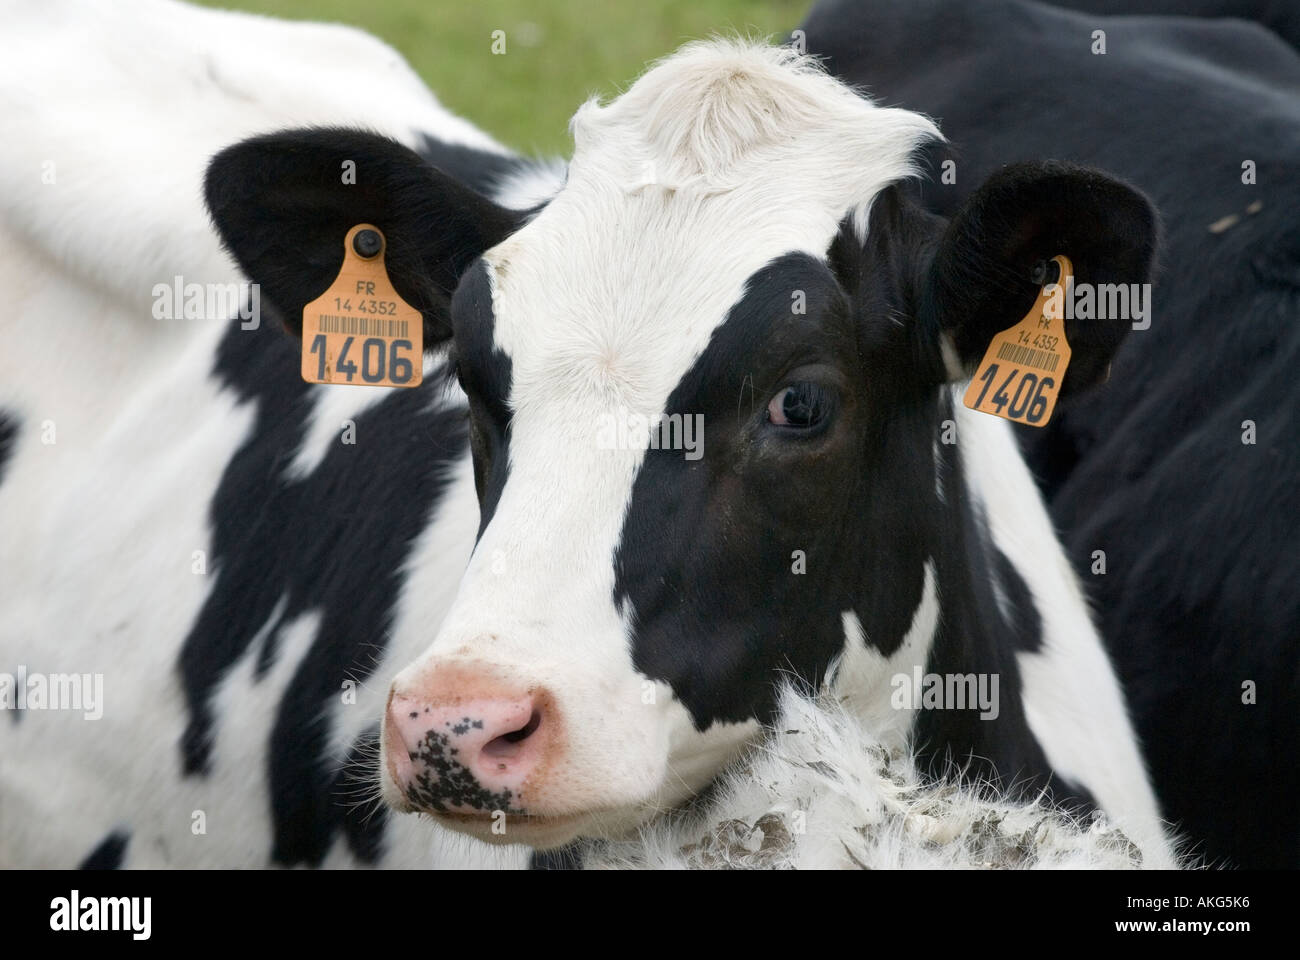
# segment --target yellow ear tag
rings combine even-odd
[[[383,261],[387,243],[381,231],[372,225],[362,223],[351,228],[344,239],[344,259],[337,277],[325,292],[303,308],[301,377],[311,383],[414,387],[422,382],[423,348],[423,322],[421,314],[398,295],[389,278]]]
[[[1057,281],[1043,285],[1034,304],[1020,322],[994,336],[964,397],[964,404],[971,409],[1038,427],[1044,426],[1052,415],[1071,354],[1064,330],[1064,298],[1070,288],[1073,274],[1072,263],[1066,256],[1058,255],[1051,259],[1061,268]]]

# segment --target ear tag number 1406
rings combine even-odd
[[[1071,354],[1064,330],[1063,298],[1073,275],[1072,263],[1066,256],[1058,255],[1051,261],[1059,266],[1059,278],[1042,286],[1034,304],[1020,322],[994,336],[964,396],[964,404],[971,409],[1038,427],[1045,425],[1052,415]]]
[[[421,314],[398,295],[389,278],[385,266],[386,241],[381,231],[371,224],[358,224],[349,230],[344,240],[344,259],[337,277],[325,292],[303,308],[301,376],[310,383],[413,387],[422,383],[423,325]]]

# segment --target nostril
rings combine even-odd
[[[535,708],[531,713],[528,723],[523,727],[518,730],[503,735],[503,738],[511,742],[518,742],[524,740],[535,732],[541,724],[541,712]]]
[[[542,718],[540,710],[534,709],[531,714],[527,723],[519,729],[499,736],[488,742],[482,749],[482,755],[493,760],[506,760],[512,758],[521,751],[523,742],[535,733],[540,726]]]

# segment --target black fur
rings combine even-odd
[[[1098,172],[1057,163],[1020,163],[996,171],[958,210],[933,262],[930,287],[958,353],[972,373],[996,333],[1020,320],[1038,295],[1040,284],[1031,279],[1035,264],[1062,253],[1072,260],[1075,284],[1147,283],[1157,242],[1156,215],[1149,202],[1132,189]],[[1131,327],[1131,318],[1082,319],[1067,317],[1064,321],[1066,337],[1074,352],[1060,389],[1063,397],[1103,380],[1113,354]]]
[[[83,860],[78,868],[84,870],[116,870],[121,868],[124,860],[126,849],[130,839],[130,833],[123,831],[114,831],[107,835]]]
[[[325,128],[263,135],[222,150],[211,162],[205,180],[205,198],[224,243],[249,276],[261,286],[263,303],[295,333],[301,332],[301,307],[326,291],[344,260],[343,241],[349,227],[369,221],[384,232],[388,243],[384,264],[397,292],[423,315],[427,348],[448,338],[447,302],[467,264],[518,226],[519,214],[501,208],[467,186],[424,162],[416,153],[390,139],[357,131]],[[347,162],[355,163],[355,183],[344,182],[344,169]]]
[[[824,263],[802,254],[778,258],[751,278],[746,292],[669,398],[665,413],[705,416],[705,457],[692,462],[673,450],[648,450],[635,484],[616,559],[616,602],[629,604],[634,614],[633,658],[639,671],[670,684],[701,730],[718,721],[772,718],[775,679],[789,673],[815,686],[843,644],[842,612],[856,612],[869,643],[888,656],[902,643],[922,596],[925,564],[933,563],[941,597],[941,624],[928,668],[930,672],[999,675],[1000,715],[985,721],[974,711],[923,711],[916,730],[924,759],[938,773],[955,764],[973,778],[1031,792],[1052,784],[1060,798],[1087,805],[1087,792],[1057,780],[1025,720],[1014,653],[1039,648],[1040,624],[1024,582],[993,545],[961,478],[961,462],[950,447],[938,464],[932,449],[951,416],[937,335],[972,325],[986,337],[1016,321],[1029,304],[999,294],[1002,278],[1028,268],[1022,244],[988,245],[989,231],[972,225],[997,221],[1000,235],[1035,238],[1035,227],[1061,217],[1055,192],[1042,189],[1044,177],[1058,177],[1066,192],[1082,184],[1113,191],[1117,208],[1147,210],[1131,192],[1091,171],[1025,169],[996,180],[949,227],[920,211],[902,188],[888,189],[873,206],[866,249],[844,228]],[[824,383],[837,397],[834,419],[825,430],[793,435],[766,422],[767,399],[794,381]],[[1101,214],[1074,226],[1079,251],[1100,249],[1111,223]],[[1128,248],[1127,274],[1117,257],[1114,268],[1129,282],[1145,275],[1154,236]],[[1105,368],[1112,342],[1080,337],[1088,361]],[[947,262],[968,270],[958,287],[939,286],[935,279]],[[807,315],[791,314],[791,293],[805,292]],[[807,574],[793,572],[795,550],[807,557]],[[1010,610],[1009,620],[995,601],[994,577]],[[948,479],[942,500],[936,492],[936,473]]]
[[[427,134],[422,134],[415,150],[425,162],[441,171],[452,179],[469,187],[484,196],[492,196],[510,174],[527,167],[527,162],[516,156],[491,152],[440,140]]]
[[[18,432],[18,424],[17,419],[0,411],[0,482],[3,481],[6,464],[16,443]]]
[[[511,415],[507,402],[510,393],[512,366],[510,358],[494,345],[495,320],[492,309],[488,275],[485,264],[478,263],[467,272],[454,296],[452,314],[455,332],[450,358],[460,385],[468,398],[471,414],[471,445],[474,457],[476,488],[480,503],[480,537],[492,518],[509,474],[509,440]]]
[[[190,774],[205,774],[219,718],[209,709],[212,692],[282,602],[284,607],[257,654],[263,668],[275,662],[282,626],[307,613],[320,614],[319,630],[280,703],[270,741],[270,775],[275,833],[273,862],[318,864],[328,851],[335,828],[343,828],[361,859],[374,858],[377,829],[358,822],[373,811],[334,789],[341,778],[356,778],[332,766],[327,755],[326,707],[342,697],[344,681],[364,682],[384,650],[404,563],[414,539],[426,528],[445,488],[449,469],[466,451],[465,411],[439,403],[436,379],[414,389],[398,391],[356,416],[356,445],[336,443],[309,477],[294,480],[284,474],[304,436],[313,388],[298,377],[298,342],[267,326],[247,332],[234,323],[216,361],[215,375],[259,411],[253,431],[227,467],[210,510],[214,535],[209,562],[213,586],[183,646],[179,667],[191,715],[182,743],[183,767]]]
[[[1300,732],[1293,706],[1300,701],[1300,465],[1300,324],[1300,229],[1300,63],[1296,5],[1256,0],[1073,0],[1061,5],[1099,11],[1229,15],[1242,19],[1086,16],[1028,0],[878,0],[818,3],[803,26],[810,49],[846,81],[867,84],[895,104],[938,116],[953,146],[933,158],[956,160],[956,183],[944,183],[938,167],[922,192],[929,210],[951,216],[985,177],[1008,162],[1052,158],[1103,167],[1137,186],[1163,214],[1162,267],[1155,279],[1150,329],[1131,332],[1116,353],[1109,383],[1060,404],[1050,426],[1022,437],[1068,551],[1086,587],[1126,691],[1165,815],[1193,841],[1195,852],[1218,864],[1263,867],[1299,866]],[[1107,53],[1092,54],[1092,32],[1106,33]],[[1245,420],[1256,423],[1256,444],[1241,443]],[[1256,163],[1256,184],[1242,183],[1244,160]],[[1106,552],[1106,574],[1093,574],[1097,550]],[[1255,704],[1242,703],[1247,681],[1256,685]],[[1208,228],[1226,217],[1238,218],[1218,233]]]

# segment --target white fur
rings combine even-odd
[[[212,153],[248,135],[313,124],[361,125],[388,134],[414,147],[417,132],[431,132],[446,141],[504,153],[490,137],[445,110],[396,52],[367,33],[339,25],[296,23],[189,6],[165,0],[47,0],[38,4],[15,0],[4,5],[7,56],[0,63],[0,110],[8,143],[0,170],[0,214],[14,231],[45,249],[55,261],[136,306],[148,302],[152,286],[179,274],[205,281],[227,273],[201,203],[202,172]],[[55,184],[41,182],[46,162],[54,163]]]
[[[1085,786],[1099,803],[1143,849],[1151,866],[1171,866],[1173,857],[1116,676],[1037,489],[1006,421],[970,410],[960,401],[966,385],[952,387],[959,447],[965,460],[965,478],[973,496],[983,504],[994,542],[1017,569],[1028,586],[1042,621],[1043,651],[1016,655],[1023,685],[1021,693],[1028,723],[1053,769],[1065,779]]]
[[[548,201],[562,187],[566,174],[567,166],[562,160],[552,160],[534,161],[506,175],[495,191],[494,199],[501,205],[515,209],[528,209]]]
[[[845,650],[839,662],[831,672],[831,687],[880,742],[895,750],[908,749],[916,709],[896,709],[892,699],[892,679],[897,676],[915,677],[914,667],[926,668],[940,614],[934,566],[932,560],[925,563],[922,599],[913,615],[913,622],[898,649],[887,658],[869,641],[856,614],[849,610],[842,616],[846,641]],[[913,688],[910,704],[920,703],[920,691]]]
[[[922,780],[910,755],[879,740],[874,725],[830,695],[809,698],[787,690],[770,738],[727,773],[717,794],[698,813],[655,821],[632,839],[597,846],[583,859],[586,869],[898,869],[1131,869],[1164,866],[1148,857],[1104,816],[1076,821],[1036,802],[1015,802],[991,792]]]

